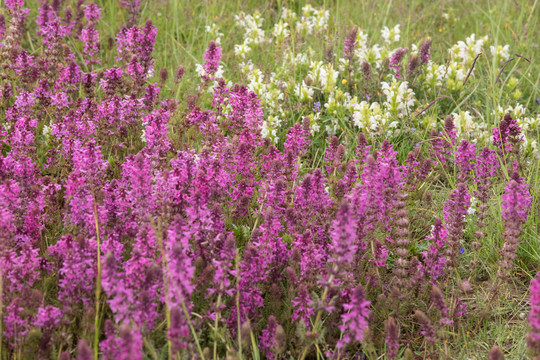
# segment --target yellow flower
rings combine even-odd
[[[439,32],[442,32],[442,28],[439,28]]]
[[[347,82],[347,80],[345,79],[342,80],[342,85],[345,85]]]

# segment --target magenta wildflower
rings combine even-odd
[[[344,46],[344,57],[350,61],[352,63],[354,59],[354,52],[356,44],[356,38],[358,33],[358,29],[357,27],[353,27],[349,32],[345,39]]]
[[[346,312],[348,313],[341,315],[341,321],[340,329],[343,334],[343,338],[337,342],[338,349],[343,349],[345,345],[357,342],[362,342],[368,327],[368,320],[371,312],[369,308],[370,302],[365,299],[365,292],[361,285],[358,285],[353,291],[350,302],[343,305]]]
[[[455,266],[456,257],[461,246],[461,242],[465,225],[465,218],[470,202],[470,194],[467,190],[467,186],[463,183],[459,183],[446,202],[443,209],[445,224],[448,233],[447,240],[447,245],[445,251],[445,255],[448,266]]]
[[[205,54],[204,58],[207,62],[202,66],[205,71],[205,76],[210,79],[217,71],[219,67],[219,63],[221,59],[221,47],[217,45],[214,41],[211,41]]]
[[[309,318],[315,313],[311,305],[312,302],[308,293],[307,287],[305,284],[301,284],[298,291],[296,298],[291,301],[293,306],[293,313],[291,318],[293,322],[297,320],[303,320],[307,329],[309,326]]]
[[[430,137],[431,135],[432,154],[435,158],[434,165],[440,162],[443,166],[443,167],[447,166],[447,162],[449,157],[452,152],[452,149],[455,144],[456,140],[456,131],[452,116],[449,115],[445,118],[444,131],[439,133],[433,128]]]
[[[352,263],[355,256],[357,247],[356,240],[356,224],[353,220],[353,215],[347,200],[343,200],[340,206],[333,225],[333,229],[331,234],[332,242],[330,246],[330,250],[332,254],[332,260],[338,267],[345,266]]]
[[[49,247],[49,253],[53,258],[57,267],[59,275],[59,298],[66,307],[72,307],[81,302],[85,306],[91,306],[94,299],[93,293],[96,282],[97,268],[97,263],[96,258],[97,250],[96,241],[93,237],[88,239],[84,235],[80,234],[75,240],[71,235],[66,235],[54,245]]]
[[[390,68],[394,69],[396,75],[395,75],[397,79],[399,79],[403,76],[400,73],[401,68],[400,64],[404,56],[408,51],[408,48],[400,48],[393,53],[389,60]]]
[[[259,346],[262,351],[265,352],[268,358],[276,358],[278,353],[281,352],[285,344],[284,331],[282,327],[277,322],[276,318],[271,315],[268,319],[266,328],[262,330],[262,336],[260,337]]]
[[[84,10],[84,14],[87,20],[91,22],[94,22],[100,19],[101,11],[101,10],[97,5],[92,3],[92,4],[87,5]]]
[[[431,46],[432,44],[432,40],[428,38],[423,40],[418,49],[418,55],[422,63],[423,64],[427,64],[431,56],[430,53]]]
[[[294,156],[299,156],[305,154],[310,144],[309,136],[311,135],[309,130],[304,127],[299,123],[297,123],[293,126],[292,126],[287,135],[287,139],[284,145],[284,149],[289,149],[293,152]]]
[[[431,293],[432,305],[440,312],[440,317],[441,325],[452,325],[454,320],[449,319],[448,316],[449,310],[445,302],[443,293],[436,285],[432,285],[432,289]]]
[[[527,336],[527,343],[530,349],[535,353],[540,354],[540,272],[536,274],[536,277],[531,281],[530,288],[530,308],[529,319],[530,331]]]
[[[510,272],[513,267],[514,260],[516,259],[517,248],[519,243],[519,238],[523,230],[522,227],[527,220],[529,209],[531,205],[532,198],[529,193],[527,184],[523,184],[522,180],[516,172],[514,172],[511,179],[505,189],[505,194],[502,196],[501,215],[505,222],[505,230],[504,234],[505,242],[501,250],[501,260],[500,264],[499,275],[504,279],[508,278]]]
[[[49,305],[44,307],[40,307],[37,314],[33,324],[38,327],[45,328],[52,328],[56,326],[60,322],[63,312],[59,308]]]
[[[432,323],[428,316],[423,312],[419,310],[415,310],[415,317],[420,324],[421,328],[421,333],[424,337],[427,342],[431,343],[435,343],[436,337],[436,333]]]
[[[85,61],[86,65],[93,64],[100,64],[101,60],[96,58],[96,55],[98,55],[100,50],[99,35],[93,23],[91,23],[85,28],[81,31],[80,40],[83,41],[84,45],[83,51],[87,58]]]
[[[430,242],[427,252],[423,252],[422,254],[425,264],[424,271],[429,282],[435,284],[439,277],[443,275],[446,262],[446,260],[443,256],[443,249],[446,244],[447,238],[447,232],[440,219],[436,218],[431,235],[425,239]]]
[[[183,311],[184,307],[189,311],[192,307],[191,296],[195,288],[192,282],[195,268],[189,255],[189,239],[183,231],[180,224],[173,224],[168,230],[165,248],[166,275],[168,283],[168,293],[165,294],[165,299],[168,306],[171,311],[171,325],[168,336],[171,341],[174,345],[174,352],[187,345],[185,340],[189,338],[189,330],[187,320]]]
[[[394,359],[398,355],[399,345],[399,330],[396,322],[393,317],[389,317],[385,322],[385,331],[386,337],[387,355],[388,359]]]
[[[458,181],[466,183],[470,176],[470,172],[475,166],[474,161],[476,157],[476,150],[475,145],[470,143],[466,140],[462,140],[461,144],[457,148],[455,154],[455,161],[459,168]]]
[[[493,128],[493,143],[499,150],[499,154],[504,157],[507,157],[509,153],[513,153],[518,156],[520,141],[521,143],[524,139],[521,133],[521,129],[516,119],[513,119],[510,114],[506,114],[497,127]]]

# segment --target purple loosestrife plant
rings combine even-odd
[[[431,297],[432,305],[435,309],[439,311],[440,315],[440,325],[452,325],[454,321],[448,318],[449,310],[445,302],[443,293],[436,285],[432,285]]]
[[[344,309],[348,312],[341,316],[341,322],[340,329],[344,335],[341,340],[338,341],[337,346],[338,349],[343,350],[345,345],[357,342],[361,343],[364,339],[369,324],[368,321],[371,311],[369,308],[370,302],[366,300],[364,290],[360,284],[353,290],[350,301],[344,305]]]
[[[540,272],[536,274],[536,277],[531,281],[530,288],[530,308],[529,319],[530,331],[527,336],[526,340],[529,348],[533,354],[540,356]]]
[[[493,128],[492,139],[494,147],[495,145],[499,150],[499,156],[504,159],[508,159],[509,155],[514,155],[518,161],[520,143],[524,141],[524,139],[521,133],[521,129],[516,119],[513,119],[510,114],[506,114],[497,127]]]
[[[399,79],[403,76],[400,73],[401,68],[400,64],[403,58],[408,51],[410,49],[406,48],[401,48],[397,50],[391,55],[389,62],[391,68],[395,71],[395,75],[397,79]]]
[[[488,203],[490,198],[490,194],[493,184],[493,178],[495,175],[498,168],[498,160],[495,152],[487,147],[484,147],[479,155],[477,155],[476,174],[475,181],[477,185],[477,191],[474,193],[478,200],[479,201],[477,213],[477,226],[478,230],[475,232],[476,238],[473,244],[474,248],[477,250],[481,247],[485,234],[485,227],[487,226],[488,210]]]
[[[466,223],[465,222],[465,218],[470,202],[470,194],[467,190],[466,184],[462,183],[458,183],[448,199],[445,203],[443,208],[445,224],[447,231],[447,243],[444,251],[447,265],[450,267],[456,267],[456,260],[461,244]]]
[[[142,360],[144,355],[143,350],[143,339],[140,331],[131,327],[127,323],[120,325],[118,337],[115,337],[114,327],[110,321],[106,325],[106,329],[107,339],[100,344],[102,355],[104,359],[131,360]]]
[[[101,60],[95,57],[99,54],[100,49],[99,36],[95,26],[100,18],[101,12],[100,8],[94,4],[90,4],[85,7],[84,12],[85,17],[88,21],[88,25],[81,31],[80,39],[84,42],[84,48],[83,50],[86,57],[85,62],[86,65],[95,64],[99,64]]]
[[[353,262],[357,249],[356,226],[350,206],[347,200],[343,200],[336,215],[331,234],[332,242],[329,249],[332,255],[331,260],[339,269],[347,269]]]
[[[353,27],[349,32],[345,39],[344,44],[344,57],[350,61],[352,63],[354,59],[354,52],[356,45],[356,40],[358,32],[358,28],[357,27]]]
[[[424,39],[418,49],[418,55],[421,60],[422,64],[427,64],[431,56],[430,52],[432,43],[432,39],[426,38],[428,39]]]
[[[529,209],[531,205],[532,198],[529,193],[527,184],[523,184],[523,180],[519,176],[517,172],[514,172],[510,180],[505,188],[505,192],[502,196],[501,214],[505,224],[505,228],[504,237],[505,241],[500,253],[501,257],[500,262],[500,266],[498,276],[504,280],[508,280],[511,271],[516,258],[517,248],[519,244],[519,238],[523,231],[522,227],[527,220]]]
[[[386,354],[387,354],[388,359],[394,359],[398,355],[399,345],[399,330],[396,322],[393,317],[389,317],[385,322],[385,335],[387,350]]]
[[[423,312],[420,310],[416,310],[415,313],[415,317],[418,322],[419,322],[421,331],[420,331],[424,338],[428,343],[434,344],[436,340],[436,333],[432,323],[428,316]]]
[[[166,286],[165,301],[171,313],[170,325],[168,331],[168,337],[172,344],[172,353],[176,354],[179,349],[187,346],[186,340],[190,338],[188,323],[184,309],[189,313],[192,308],[191,296],[195,288],[192,282],[195,269],[192,258],[190,257],[189,240],[182,228],[181,224],[175,223],[167,230],[167,239],[165,245],[165,276]]]
[[[467,183],[470,176],[471,171],[476,167],[474,162],[476,158],[476,149],[475,145],[470,143],[466,140],[462,140],[461,144],[457,148],[455,152],[455,162],[459,169],[458,178],[459,182]]]
[[[97,246],[95,238],[87,238],[80,233],[75,239],[70,235],[66,235],[54,245],[49,247],[49,253],[53,259],[53,263],[59,274],[59,300],[63,303],[65,307],[73,311],[81,304],[87,307],[92,305],[94,300],[93,293],[95,289],[97,270],[96,260]]]
[[[424,260],[423,270],[426,278],[431,284],[435,284],[439,278],[444,274],[444,268],[446,263],[446,259],[443,255],[443,250],[447,243],[447,232],[440,219],[436,217],[433,227],[431,235],[425,239],[430,243],[427,252],[420,253]]]
[[[432,157],[437,159],[433,161],[435,166],[439,162],[445,169],[448,165],[448,161],[451,154],[456,141],[456,131],[452,116],[448,115],[445,119],[444,127],[444,131],[439,133],[433,128],[431,132]]]
[[[129,259],[123,262],[119,259],[115,259],[111,252],[107,255],[103,265],[102,286],[108,297],[108,304],[113,312],[116,323],[121,324],[132,321],[139,331],[151,331],[154,327],[156,319],[160,316],[157,312],[158,302],[162,286],[162,274],[154,255],[156,246],[154,234],[151,227],[141,227],[134,240],[133,247]]]
[[[205,75],[210,78],[215,74],[219,67],[219,63],[221,59],[221,47],[217,45],[214,41],[211,41],[205,54],[204,58],[207,62],[202,66],[206,73]]]
[[[284,350],[285,342],[285,334],[282,326],[278,324],[276,318],[271,315],[268,319],[266,328],[262,330],[262,335],[259,342],[259,346],[262,351],[266,353],[267,357],[270,359],[272,358],[277,359],[277,355]]]
[[[117,34],[116,41],[117,39],[118,56],[117,61],[122,61],[127,65],[126,72],[133,77],[135,85],[139,88],[143,83],[153,72],[153,66],[154,60],[152,56],[157,33],[157,29],[149,19],[143,27],[132,26],[131,28],[124,28]]]
[[[340,144],[338,138],[334,136],[331,140],[329,146],[326,150],[325,164],[327,164],[326,169],[328,176],[336,175],[335,174],[337,170],[340,166],[345,154],[344,146]]]

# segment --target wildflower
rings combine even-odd
[[[398,80],[393,80],[392,83],[381,82],[382,90],[386,97],[386,100],[384,104],[387,110],[391,113],[399,117],[403,117],[403,113],[409,113],[411,108],[416,101],[414,93],[412,89],[408,88],[408,81],[400,82],[396,81]]]
[[[504,356],[502,352],[498,346],[496,345],[494,345],[491,349],[488,356],[488,360],[504,360]]]
[[[221,47],[217,46],[217,44],[213,41],[211,41],[205,54],[204,58],[207,62],[203,65],[204,71],[205,69],[206,76],[211,76],[216,73],[219,67],[219,63],[221,59]]]
[[[509,50],[509,45],[498,45],[497,47],[493,46],[490,46],[490,51],[492,55],[496,58],[498,62],[503,62],[508,60],[510,55]]]
[[[357,27],[353,27],[349,32],[346,38],[345,37],[344,52],[344,57],[349,60],[349,63],[352,63],[354,59],[354,51],[356,44],[356,40],[358,32],[358,28]]]
[[[390,63],[390,68],[394,69],[396,73],[396,79],[400,79],[401,77],[400,71],[401,67],[400,68],[400,63],[404,55],[408,52],[408,48],[400,48],[394,52],[390,58],[389,65]]]
[[[436,285],[432,285],[432,290],[431,295],[432,303],[436,309],[440,312],[441,320],[441,325],[452,325],[453,321],[447,317],[449,310],[445,303],[444,295],[440,289]]]
[[[499,150],[500,155],[506,157],[511,153],[515,154],[517,156],[519,153],[519,148],[520,142],[523,142],[523,137],[521,134],[521,128],[517,122],[510,114],[506,114],[503,119],[500,123],[498,127],[493,128],[492,139],[493,143]]]
[[[458,178],[460,182],[466,183],[469,178],[471,170],[475,167],[473,162],[476,156],[476,149],[474,145],[463,139],[461,143],[457,148],[455,154],[455,161],[459,168],[459,173]]]
[[[420,59],[422,64],[426,64],[428,63],[431,56],[430,55],[430,51],[432,43],[432,39],[424,39],[418,49],[418,55]]]
[[[536,277],[531,281],[530,288],[530,308],[529,319],[530,331],[526,337],[527,343],[530,349],[536,354],[540,354],[540,272],[536,274]]]
[[[531,204],[532,198],[529,194],[527,186],[515,171],[510,180],[505,188],[505,193],[502,197],[501,214],[505,222],[505,230],[504,234],[505,242],[501,250],[500,268],[498,274],[502,279],[507,279],[512,268],[515,259],[523,224],[527,221],[528,213]]]
[[[93,352],[92,350],[85,339],[80,339],[78,343],[77,350],[77,360],[92,360],[93,358]]]
[[[356,252],[356,230],[355,223],[352,219],[352,215],[350,206],[347,200],[343,200],[336,216],[332,233],[332,243],[330,247],[333,257],[335,263],[338,264],[344,265],[353,261],[353,257]]]
[[[381,32],[381,34],[385,42],[385,43],[389,44],[392,42],[398,42],[400,39],[400,25],[398,24],[391,29],[389,29],[386,25]]]
[[[399,341],[398,337],[399,335],[399,331],[395,320],[393,317],[389,317],[385,322],[386,343],[387,345],[387,356],[390,360],[397,356],[399,348]]]
[[[431,236],[427,237],[426,240],[431,241],[427,252],[422,253],[425,263],[425,274],[430,276],[429,280],[433,285],[444,272],[444,267],[446,263],[446,258],[442,256],[443,254],[443,249],[446,244],[447,238],[447,233],[440,219],[436,218],[432,231]]]
[[[435,330],[430,319],[429,318],[425,313],[419,310],[415,310],[415,317],[420,324],[421,326],[421,332],[424,337],[426,341],[433,344],[434,343],[436,339],[436,335]]]
[[[284,350],[286,344],[284,330],[282,326],[278,324],[275,317],[271,315],[268,319],[267,326],[262,332],[261,340],[259,341],[260,349],[266,353],[269,358],[271,354],[272,355],[276,356]]]
[[[342,325],[340,325],[340,329],[344,335],[341,340],[338,341],[337,346],[338,349],[343,349],[345,345],[355,342],[362,342],[368,327],[368,318],[371,312],[369,309],[370,302],[366,300],[364,290],[360,284],[353,291],[350,302],[343,305],[346,313],[341,316]]]
[[[445,253],[449,266],[455,266],[455,258],[460,247],[462,236],[465,224],[465,215],[466,215],[470,200],[470,193],[468,193],[466,185],[463,183],[459,183],[446,202],[443,208],[445,224],[448,231],[448,244]]]

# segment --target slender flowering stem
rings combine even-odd
[[[315,331],[316,330],[318,325],[321,320],[323,309],[319,309],[317,313],[315,321],[313,325],[313,331]],[[325,285],[321,298],[321,303],[326,300],[327,294],[328,296],[329,287]],[[310,346],[308,345],[306,346],[305,346],[301,356],[299,360],[304,360],[307,355]],[[328,283],[332,282],[334,278],[333,274],[331,274],[328,279]],[[333,272],[337,271],[337,267],[335,267]]]
[[[241,328],[241,324],[240,311],[241,311],[240,304],[240,271],[239,267],[240,259],[240,255],[237,251],[235,262],[236,282],[236,299],[235,304],[236,302],[237,326],[237,335],[239,352],[240,360],[244,359],[243,358],[242,343]]]
[[[100,315],[99,311],[101,292],[101,273],[102,273],[100,257],[101,253],[100,243],[99,224],[96,204],[94,200],[93,205],[94,218],[96,231],[97,258],[97,268],[96,291],[96,295],[95,299],[96,303],[94,325],[95,329],[94,330],[94,359],[97,360],[99,356],[99,341]]]
[[[148,214],[148,215],[152,229],[156,237],[161,253],[165,255],[165,250],[163,242],[163,238],[161,228],[159,225],[159,220],[157,226],[152,214]],[[169,294],[170,288],[170,282],[165,256],[161,256],[161,265],[163,274],[163,278],[165,294]],[[170,307],[167,301],[165,301],[165,313],[166,317],[167,333],[169,333],[171,328],[171,314]],[[170,360],[172,357],[172,343],[169,337],[167,341],[168,345],[168,354]]]
[[[181,305],[185,316],[186,316],[187,321],[195,341],[199,355],[201,356],[201,360],[205,358],[201,347],[196,333],[190,318],[190,315],[187,309],[184,301],[181,301]]]

